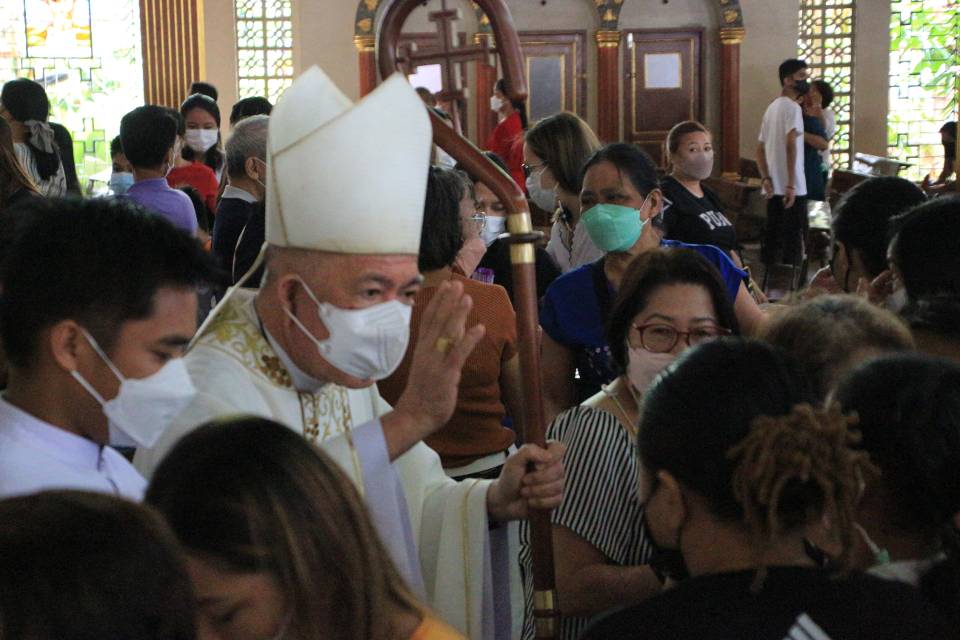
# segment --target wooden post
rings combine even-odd
[[[620,123],[619,108],[620,104],[619,89],[619,49],[621,38],[621,32],[617,30],[599,30],[596,35],[598,65],[597,80],[597,110],[598,118],[597,135],[603,143],[615,142],[620,140]]]
[[[721,157],[722,177],[735,179],[739,176],[740,154],[740,46],[744,38],[745,31],[742,27],[720,28],[721,54]]]
[[[144,81],[144,97],[146,103],[178,108],[185,97],[191,82],[203,79],[205,64],[203,32],[203,3],[198,0],[140,0],[141,29]]]
[[[484,59],[478,59],[475,64],[476,72],[476,86],[474,94],[476,98],[476,134],[475,139],[479,147],[484,144],[496,125],[495,114],[489,107],[490,98],[493,94],[494,86],[497,79],[497,67]],[[474,38],[475,44],[493,49],[493,35],[489,33],[475,33]]]
[[[362,97],[371,92],[377,85],[377,67],[375,51],[375,36],[371,35],[358,36],[354,36],[354,43],[358,52],[359,62],[360,96]]]

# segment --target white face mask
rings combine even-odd
[[[320,302],[302,278],[298,278],[306,293],[317,306],[318,315],[330,334],[326,340],[318,340],[291,311],[285,307],[284,311],[304,334],[315,344],[320,355],[332,365],[344,373],[362,380],[380,380],[389,376],[399,365],[405,354],[409,339],[409,329],[412,306],[393,300],[362,309],[352,310],[342,309],[328,303]]]
[[[541,209],[546,212],[552,213],[556,206],[557,195],[556,194],[556,187],[548,190],[543,188],[541,184],[541,179],[547,167],[543,167],[539,172],[530,174],[526,180],[526,187],[531,200]]]
[[[497,238],[500,234],[504,233],[506,224],[506,218],[502,217],[487,215],[484,228],[481,233],[482,238],[488,248]]]
[[[713,151],[700,151],[692,153],[685,157],[678,157],[676,164],[680,171],[687,176],[696,180],[704,180],[710,177],[713,171],[714,157]]]
[[[490,96],[490,106],[491,110],[495,112],[499,112],[502,108],[504,103],[502,99],[495,95]]]
[[[172,358],[158,372],[143,378],[125,378],[92,337],[84,330],[84,335],[91,346],[121,383],[117,396],[107,402],[76,369],[70,373],[78,383],[100,403],[109,424],[109,444],[113,446],[150,448],[155,444],[173,421],[192,401],[196,392],[182,358]]]
[[[627,375],[631,385],[636,392],[642,396],[660,373],[670,365],[675,359],[676,355],[672,353],[654,353],[641,348],[628,347],[628,366]]]
[[[437,146],[436,166],[452,169],[456,166],[456,160],[441,148]]]
[[[893,292],[887,299],[885,304],[888,309],[894,313],[898,313],[902,311],[907,304],[908,300],[905,288],[899,287],[893,291]]]
[[[217,143],[218,137],[218,129],[187,129],[184,138],[187,145],[196,153],[202,154]]]

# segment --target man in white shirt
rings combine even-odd
[[[0,497],[28,494],[47,489],[78,489],[114,494],[139,501],[146,485],[143,479],[122,455],[108,445],[135,447],[151,446],[176,414],[193,398],[194,390],[180,356],[197,328],[197,284],[213,277],[215,267],[197,242],[162,218],[126,201],[98,199],[78,202],[37,199],[19,213],[30,217],[5,254],[2,269],[3,295],[0,304],[0,338],[9,365],[8,386],[0,402]]]
[[[804,139],[803,115],[798,99],[809,91],[807,63],[802,60],[788,59],[779,66],[782,95],[772,102],[765,112],[761,126],[757,156],[763,192],[768,201],[767,210],[767,225],[762,260],[766,266],[781,263],[799,265],[802,259],[802,235],[806,225],[806,199],[807,191],[804,170]]]

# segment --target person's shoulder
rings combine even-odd
[[[180,205],[191,212],[191,214],[195,215],[195,210],[193,202],[187,194],[178,189],[170,188],[169,192],[169,197]]]
[[[582,265],[563,274],[557,278],[551,286],[551,288],[565,289],[578,288],[588,284],[592,285],[592,280],[597,269],[602,269],[602,265],[599,261]]]
[[[598,394],[584,403],[566,410],[557,416],[549,427],[549,437],[561,440],[568,444],[583,440],[586,447],[592,451],[600,449],[609,449],[611,444],[617,451],[629,451],[629,447],[624,447],[624,440],[629,441],[629,435],[613,412],[617,409],[601,399],[594,402]],[[605,442],[607,446],[600,444]]]
[[[688,601],[678,593],[682,584],[673,589],[667,590],[641,603],[598,618],[581,636],[582,640],[606,640],[610,638],[678,638],[680,621],[689,619],[690,615],[696,615],[687,607]]]
[[[661,246],[676,249],[687,249],[695,251],[699,253],[712,262],[725,261],[730,261],[729,257],[719,248],[713,245],[704,244],[688,243],[677,240],[665,239],[661,241]]]

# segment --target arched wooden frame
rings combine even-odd
[[[743,13],[739,0],[709,0],[716,6],[720,16],[721,63],[721,118],[720,155],[723,176],[734,178],[739,172],[740,141],[740,46],[745,34]],[[587,0],[597,12],[599,27],[596,33],[598,84],[600,88],[597,98],[597,134],[603,142],[619,141],[619,49],[620,41],[619,20],[622,7],[627,0]],[[377,65],[375,57],[374,29],[380,7],[386,0],[360,0],[356,11],[354,41],[358,50],[360,73],[360,94],[365,95],[377,85]],[[479,34],[490,34],[490,20],[475,0],[472,4],[478,19]],[[486,94],[478,93],[478,98],[485,98]]]
[[[374,26],[379,8],[384,0],[360,0],[357,9],[355,19],[355,39],[374,36]],[[594,0],[587,0],[591,6],[595,8],[599,19],[599,30],[618,30],[620,13],[625,0],[605,0],[599,4]],[[721,28],[740,28],[744,27],[743,15],[739,0],[713,0],[720,13]],[[481,33],[490,33],[489,21],[480,7],[476,2],[471,2],[477,14]]]

